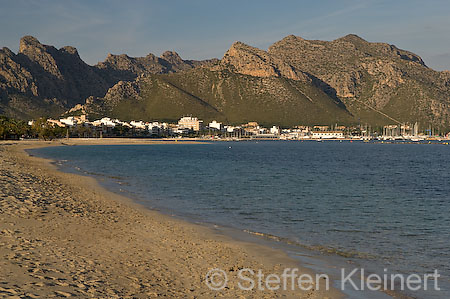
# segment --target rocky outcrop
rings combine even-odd
[[[101,74],[107,79],[110,85],[122,80],[133,80],[141,74],[160,74],[168,72],[166,66],[163,64],[161,59],[150,53],[144,57],[131,57],[125,54],[117,55],[108,54],[106,60],[97,64],[96,67]]]
[[[52,46],[43,45],[35,38],[31,36],[24,36],[20,41],[19,53],[19,57],[23,63],[28,65],[28,67],[32,68],[36,71],[40,68],[45,72],[52,75],[57,78],[62,79],[63,77],[58,67],[55,56],[58,56],[58,50]]]
[[[288,64],[282,60],[274,57],[265,51],[252,47],[240,42],[235,42],[225,54],[219,65],[216,69],[229,69],[234,72],[247,75],[259,77],[282,77],[294,80],[303,81],[308,81],[308,78],[301,72],[297,72]]]
[[[16,90],[22,93],[34,96],[38,96],[38,90],[33,78],[32,74],[17,61],[18,60],[15,54],[11,50],[7,48],[0,49],[0,89],[5,92],[12,91]]]
[[[128,81],[133,80],[139,76],[143,75],[172,73],[181,71],[185,71],[196,67],[212,65],[218,61],[216,60],[195,61],[193,60],[183,60],[176,52],[170,51],[166,51],[159,58],[151,53],[144,57],[131,57],[125,54],[117,55],[108,54],[106,60],[97,64],[95,67],[99,70],[103,77],[107,79],[110,84],[114,84],[119,81],[128,80]]]
[[[167,67],[167,72],[174,72],[187,70],[193,68],[192,63],[191,65],[188,61],[184,61],[176,52],[172,51],[166,51],[161,55],[161,59],[165,62],[163,62]]]

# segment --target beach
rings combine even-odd
[[[286,268],[299,268],[302,273],[314,274],[281,251],[257,244],[237,241],[210,228],[185,221],[147,209],[128,199],[102,188],[94,178],[58,171],[51,161],[27,155],[24,150],[37,147],[87,144],[128,144],[174,142],[170,141],[148,141],[120,139],[116,140],[22,141],[0,142],[0,257],[0,296],[15,298],[81,297],[104,298],[149,298],[162,296],[172,298],[210,298],[214,297],[235,298],[340,298],[341,294],[335,289],[327,291],[313,287],[309,291],[293,290],[252,290],[244,291],[239,288],[235,272],[245,268],[280,274]],[[211,290],[205,282],[206,274],[213,268],[223,269],[229,278],[228,286],[220,290]]]

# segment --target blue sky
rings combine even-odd
[[[125,53],[131,56],[144,56],[149,53],[159,55],[166,50],[176,50],[184,59],[203,59],[215,57],[220,58],[233,42],[238,40],[263,49],[286,36],[292,34],[308,39],[332,40],[350,33],[357,34],[369,41],[387,42],[420,55],[429,66],[439,70],[450,69],[450,0],[323,0],[271,1],[229,0],[225,1],[213,0],[151,0],[147,1],[85,0],[0,0],[0,47],[6,46],[17,53],[20,38],[25,35],[33,35],[43,43],[59,47],[70,45],[77,48],[82,58],[91,65],[105,59],[108,53],[118,54]]]

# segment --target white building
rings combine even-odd
[[[115,127],[116,123],[115,121],[110,119],[111,118],[105,117],[103,119],[97,120],[91,123],[95,126],[102,126],[111,127]]]
[[[188,128],[178,128],[174,130],[173,133],[181,135],[189,134],[189,130],[191,129]]]
[[[76,126],[78,122],[76,118],[72,116],[71,117],[63,118],[59,120],[59,122],[65,125],[70,127],[75,126]]]
[[[130,124],[132,127],[145,130],[146,128],[147,130],[147,124],[142,121],[131,121]]]
[[[168,123],[167,123],[152,122],[147,124],[148,130],[150,134],[154,135],[171,134],[172,132],[172,131]]]
[[[62,124],[65,126],[74,127],[72,126],[83,125],[89,123],[88,119],[87,118],[85,114],[78,116],[70,116],[65,118],[61,118],[59,121],[59,123],[55,123],[56,125],[61,126],[60,124]]]
[[[218,122],[214,120],[210,123],[208,124],[209,128],[214,129],[220,130],[219,131],[223,129],[223,124]]]
[[[199,120],[195,117],[189,117],[182,117],[178,122],[178,124],[179,128],[183,129],[187,129],[195,131],[200,131],[202,127],[203,121]]]
[[[240,129],[240,127],[230,126],[226,126],[226,130],[228,133],[232,133]]]
[[[274,126],[270,129],[270,133],[275,135],[279,135],[280,133],[280,128],[276,126]]]

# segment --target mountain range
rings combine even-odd
[[[92,66],[83,62],[75,48],[67,46],[60,49],[40,43],[36,38],[29,36],[22,37],[17,55],[7,48],[0,49],[0,114],[25,119],[47,116],[55,117],[64,113],[68,114],[87,113],[90,118],[108,116],[128,120],[132,119],[174,121],[185,115],[192,114],[206,121],[214,119],[234,124],[256,121],[262,124],[286,126],[321,124],[368,124],[374,126],[399,123],[420,123],[422,127],[431,125],[443,128],[450,128],[450,71],[437,72],[428,67],[418,55],[384,43],[371,43],[355,35],[350,35],[331,41],[306,40],[300,37],[290,35],[270,46],[267,51],[238,42],[233,43],[221,59],[212,59],[200,61],[182,59],[177,53],[170,51],[164,52],[160,57],[150,54],[144,57],[130,57],[126,55],[108,55],[105,61]]]

